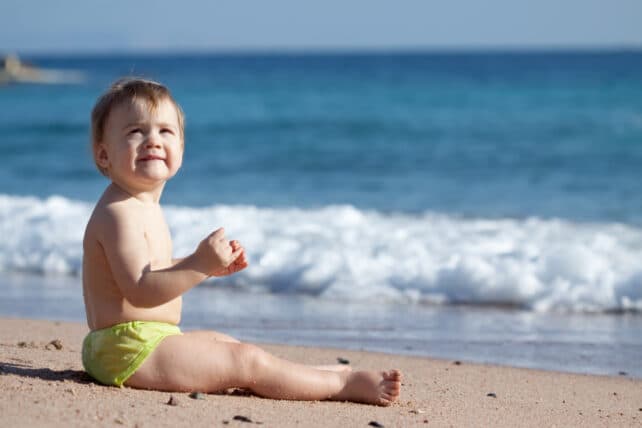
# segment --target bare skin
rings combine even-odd
[[[169,100],[164,100],[153,110],[143,101],[117,105],[112,110],[106,124],[103,139],[95,144],[94,154],[98,164],[108,172],[111,182],[98,202],[87,226],[84,240],[83,289],[88,325],[94,330],[129,321],[156,321],[178,324],[181,318],[182,294],[209,277],[230,275],[246,268],[248,264],[244,249],[238,241],[228,240],[223,229],[216,230],[202,241],[193,253],[182,259],[172,260],[172,241],[159,202],[165,184],[180,168],[183,151],[182,131],[178,129],[177,110]],[[138,370],[124,384],[130,387],[168,391],[192,391],[215,392],[233,388],[246,388],[263,397],[298,400],[344,400],[388,406],[399,397],[402,374],[396,370],[380,372],[356,371],[343,365],[311,366],[298,364],[276,357],[253,345],[243,343],[222,333],[207,331],[196,331],[165,338]]]

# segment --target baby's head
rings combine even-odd
[[[151,112],[156,110],[161,103],[168,101],[173,105],[176,111],[181,140],[184,140],[184,114],[181,108],[172,96],[168,88],[161,84],[153,81],[139,78],[124,78],[117,81],[104,93],[98,99],[91,113],[91,127],[92,149],[96,166],[103,175],[107,175],[107,171],[99,165],[97,158],[100,144],[103,140],[110,113],[117,107],[125,103],[132,103],[143,102]]]

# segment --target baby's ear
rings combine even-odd
[[[104,143],[99,143],[94,146],[94,155],[96,162],[101,168],[106,169],[109,165],[108,153]]]

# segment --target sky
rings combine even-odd
[[[328,0],[318,1],[296,0],[157,0],[153,1],[97,0],[2,0],[0,7],[0,53],[61,53],[137,51],[240,51],[398,49],[581,48],[642,48],[642,0],[371,0]]]

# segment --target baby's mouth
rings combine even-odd
[[[143,162],[157,160],[164,161],[165,159],[159,156],[155,155],[149,155],[139,159],[139,161],[141,161]]]

